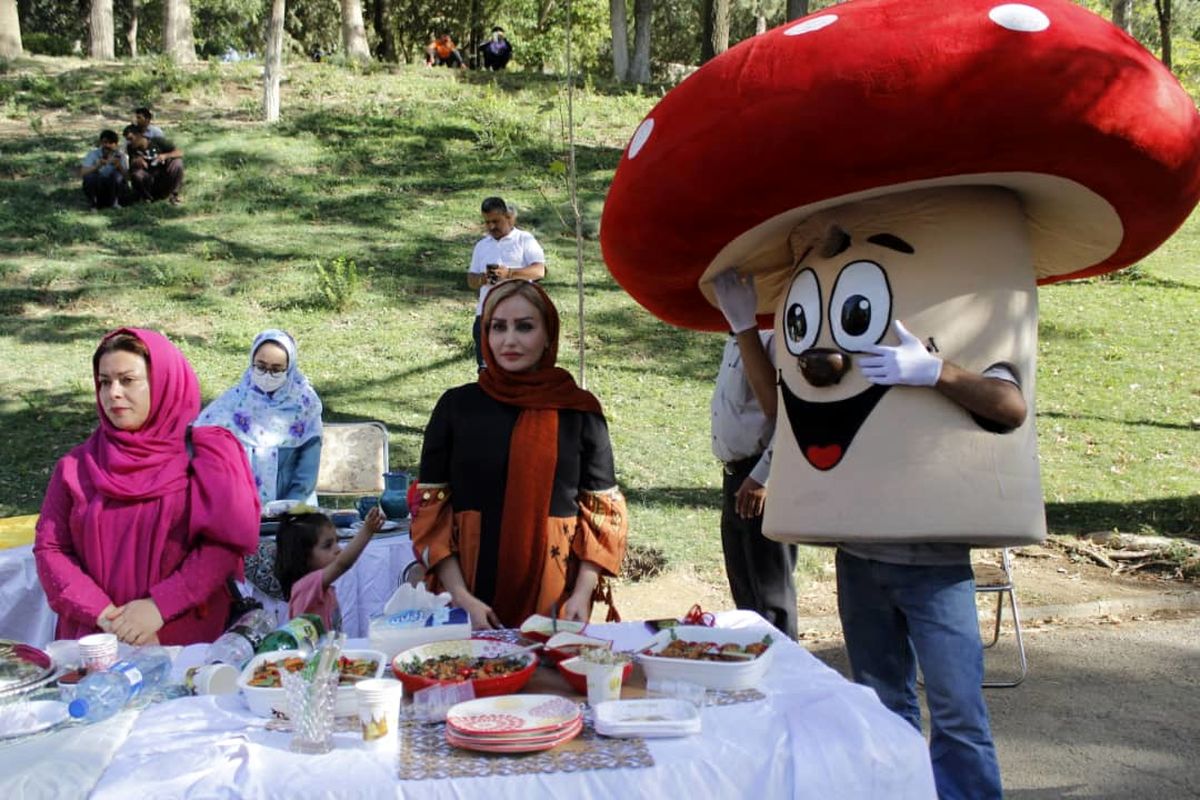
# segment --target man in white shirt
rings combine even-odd
[[[712,400],[712,450],[723,465],[721,532],[724,560],[732,597],[737,608],[754,610],[794,640],[797,635],[797,601],[794,581],[797,547],[767,539],[761,532],[771,457],[770,447],[774,432],[777,401],[773,360],[774,331],[758,331],[755,310],[757,301],[752,279],[739,277],[734,269],[717,276],[714,286],[719,306],[731,326]]]
[[[516,209],[501,198],[492,196],[482,201],[481,210],[487,234],[475,245],[467,277],[468,286],[478,291],[478,299],[473,328],[473,334],[477,366],[483,368],[481,342],[480,317],[487,294],[494,283],[511,278],[538,280],[545,276],[545,256],[541,246],[533,235],[515,227]]]

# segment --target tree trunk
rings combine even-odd
[[[1111,11],[1113,24],[1128,33],[1132,34],[1133,8],[1132,10],[1133,0],[1111,0]]]
[[[613,62],[613,79],[619,82],[625,82],[629,76],[628,32],[627,23],[626,4],[625,0],[609,0],[610,14],[611,45]]]
[[[129,27],[126,36],[131,58],[137,58],[138,54],[138,46],[137,41],[140,4],[139,0],[131,0],[130,19]]]
[[[0,0],[0,58],[17,58],[23,54],[18,10],[16,0]]]
[[[731,6],[730,0],[713,0],[712,50],[715,55],[725,52],[729,47],[730,20]]]
[[[731,0],[701,0],[700,9],[702,17],[701,32],[701,63],[705,63],[717,55],[728,49]]]
[[[277,122],[280,114],[280,93],[281,61],[284,30],[285,10],[285,0],[272,0],[266,39],[264,58],[264,92],[263,97],[264,119],[269,123]]]
[[[197,60],[196,56],[190,5],[190,0],[164,0],[163,5],[164,20],[163,25],[163,52],[175,63],[191,63]]]
[[[466,59],[470,68],[477,69],[482,68],[482,57],[480,51],[484,38],[482,14],[482,0],[471,0],[469,11],[469,22],[468,26],[469,36],[466,48]]]
[[[110,61],[115,59],[115,38],[113,16],[113,0],[91,0],[91,6],[89,20],[89,57],[94,60]]]
[[[653,0],[635,0],[634,6],[635,26],[634,51],[630,68],[630,78],[632,82],[641,84],[648,83],[650,79],[650,54],[651,30],[653,11]]]
[[[361,0],[341,0],[341,20],[343,49],[347,59],[367,62],[371,60],[370,54],[366,38],[362,12]]]
[[[701,0],[700,5],[701,24],[700,29],[701,40],[700,45],[700,63],[704,64],[711,60],[715,54],[712,47],[713,39],[714,0]]]
[[[767,28],[767,18],[764,6],[764,0],[756,0],[754,7],[755,31],[755,35],[760,35],[766,32]]]
[[[392,26],[390,5],[388,0],[376,0],[373,4],[374,27],[380,38],[378,54],[381,60],[391,62],[397,62],[397,53],[395,32]]]
[[[809,4],[808,0],[787,0],[786,7],[786,15],[788,20],[794,20],[809,14]]]
[[[1155,0],[1154,5],[1159,27],[1161,42],[1161,60],[1168,69],[1172,69],[1171,29],[1172,25],[1172,0]]]

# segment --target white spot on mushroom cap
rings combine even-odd
[[[991,20],[998,25],[1009,30],[1020,32],[1039,32],[1047,29],[1050,25],[1050,20],[1042,11],[1029,5],[1017,3],[1010,3],[997,6],[989,11],[988,15]]]
[[[631,139],[628,149],[628,158],[632,159],[637,156],[649,138],[653,130],[655,122],[653,118],[647,118],[638,128]]]
[[[835,14],[828,14],[808,19],[790,27],[784,31],[784,35],[789,36],[796,36],[820,30],[836,22],[839,17]]]

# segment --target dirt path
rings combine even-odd
[[[1044,623],[1035,613],[1038,609],[1076,606],[1103,600],[1131,606],[1153,606],[1157,597],[1194,595],[1200,600],[1200,584],[1163,579],[1152,575],[1130,576],[1113,576],[1107,569],[1052,546],[1034,546],[1014,550],[1014,580],[1019,604],[1033,614],[1022,616],[1032,627]],[[640,582],[618,582],[614,592],[621,615],[628,620],[680,616],[696,602],[705,610],[717,611],[733,608],[727,585],[679,570],[670,570],[663,574]],[[821,574],[798,584],[798,603],[801,631],[825,632],[836,615],[836,597],[831,553]],[[975,558],[981,561],[997,561],[996,551],[976,551]]]

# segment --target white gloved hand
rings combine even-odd
[[[864,351],[872,355],[860,359],[860,367],[864,376],[872,383],[886,385],[935,386],[939,378],[943,363],[941,359],[928,351],[919,339],[908,331],[899,320],[894,320],[894,327],[901,344],[896,347],[877,345],[867,347]]]
[[[752,328],[757,328],[756,312],[757,299],[752,276],[738,276],[736,269],[729,269],[716,277],[713,282],[713,287],[719,307],[726,319],[732,332],[739,333]]]

